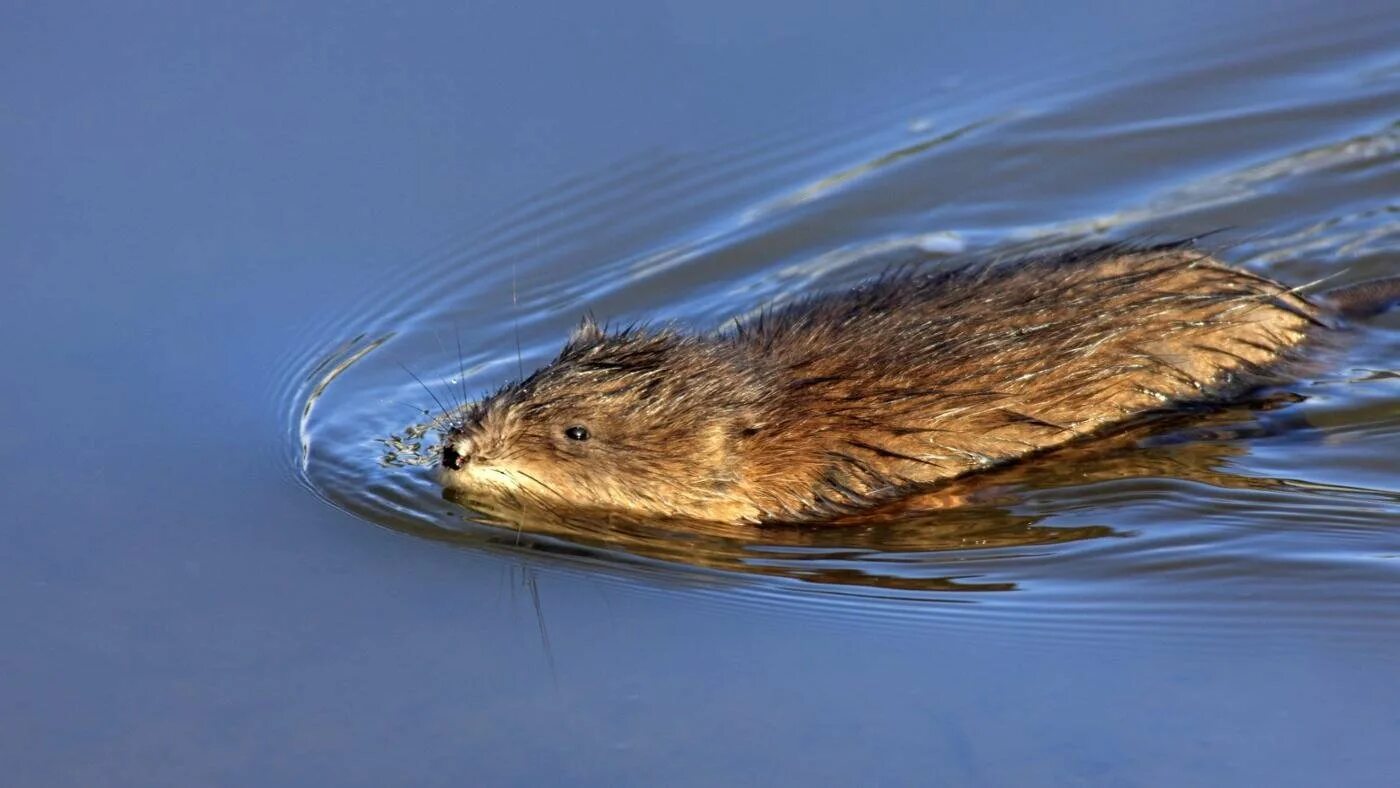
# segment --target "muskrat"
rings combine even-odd
[[[472,498],[619,511],[635,515],[742,523],[810,523],[826,521],[1186,406],[1234,400],[1295,375],[1305,347],[1332,332],[1339,318],[1400,297],[1400,278],[1337,291],[1332,298],[1313,300],[1273,280],[1220,263],[1188,242],[1150,247],[1103,246],[1009,262],[976,262],[937,272],[892,271],[845,292],[809,297],[703,335],[634,326],[610,332],[586,317],[554,362],[462,410],[443,440],[440,477],[444,487]]]

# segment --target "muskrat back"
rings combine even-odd
[[[465,409],[443,442],[442,484],[471,498],[619,510],[645,515],[753,522],[811,522],[825,520],[1123,425],[1155,412],[1190,403],[1227,400],[1286,377],[1302,346],[1330,325],[1330,310],[1269,279],[1222,264],[1186,245],[1143,249],[1107,247],[1012,263],[966,265],[946,272],[889,274],[842,293],[812,297],[704,335],[636,328],[609,333],[587,319],[553,363]]]

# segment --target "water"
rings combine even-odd
[[[1225,258],[1288,282],[1350,281],[1399,272],[1400,17],[1385,5],[1141,3],[1122,11],[1081,4],[983,9],[778,4],[627,4],[598,8],[278,8],[8,9],[0,26],[5,287],[5,468],[0,759],[16,785],[925,782],[948,784],[1392,784],[1399,722],[1400,574],[1400,314],[1363,326],[1335,359],[1264,407],[1231,409],[1115,452],[1091,453],[1009,474],[977,505],[923,519],[836,533],[677,533],[576,523],[550,534],[484,524],[439,497],[424,468],[384,461],[384,444],[435,407],[399,364],[445,391],[478,393],[548,360],[581,313],[709,326],[761,304],[859,280],[884,264],[1145,234],[1185,235],[1228,227]]]

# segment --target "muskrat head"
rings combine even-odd
[[[753,516],[731,493],[743,471],[737,455],[761,397],[750,372],[737,366],[733,354],[719,354],[712,345],[668,331],[627,330],[609,335],[591,321],[585,321],[553,363],[467,408],[443,442],[440,479],[444,487],[473,501],[607,509],[661,516],[736,519]]]

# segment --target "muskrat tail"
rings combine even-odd
[[[1363,319],[1385,312],[1400,302],[1400,277],[1388,277],[1365,281],[1337,288],[1325,293],[1322,297],[1346,317],[1356,319]]]

